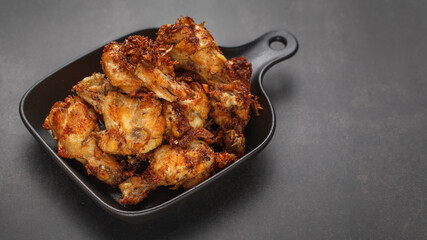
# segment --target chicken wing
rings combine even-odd
[[[93,107],[97,113],[102,114],[102,110],[103,106],[102,103],[104,98],[109,92],[114,90],[113,87],[107,79],[106,79],[104,74],[98,73],[93,73],[92,75],[85,78],[73,87],[72,90],[81,98],[88,103],[93,106]]]
[[[161,144],[163,139],[163,135],[165,128],[165,120],[162,114],[162,106],[160,102],[153,97],[137,98],[132,98],[117,92],[112,91],[103,99],[103,116],[106,129],[98,134],[99,139],[98,144],[100,148],[109,153],[126,155],[146,153],[152,150]]]
[[[189,17],[182,17],[177,20],[175,24],[162,25],[157,34],[157,41],[165,44],[172,45],[173,49],[169,53],[172,59],[177,62],[177,67],[181,67],[199,74],[205,79],[209,81],[226,81],[222,73],[223,71],[223,67],[227,60],[222,53],[210,33],[204,28],[203,23],[199,25],[195,24],[193,20]]]
[[[156,99],[151,94],[145,94],[142,98],[131,97],[113,90],[102,74],[95,74],[84,79],[72,88],[79,96],[92,105],[96,109],[98,113],[102,114],[106,130],[97,132],[98,145],[104,151],[111,154],[118,154],[125,155],[140,154],[148,152],[160,145],[163,139],[163,134],[165,130],[165,120],[162,114],[162,106],[160,101]]]
[[[223,142],[227,151],[234,153],[240,157],[244,155],[245,143],[245,138],[243,132],[244,129],[250,119],[250,107],[253,101],[253,100],[248,88],[246,88],[241,82],[237,81],[232,84],[228,84],[218,83],[210,87],[209,95],[212,109],[211,111],[211,115],[215,123],[219,125],[223,134]]]
[[[163,111],[166,121],[166,136],[173,138],[181,138],[188,130],[195,130],[204,127],[207,123],[208,116],[210,109],[209,100],[202,86],[197,82],[186,83],[182,81],[179,83],[188,90],[178,98],[177,102],[171,102],[164,101],[163,106]],[[188,82],[193,80],[188,80],[189,77],[186,77]]]
[[[157,34],[157,41],[163,44],[173,45],[173,49],[167,53],[177,62],[176,67],[195,72],[200,75],[203,82],[208,85],[209,93],[211,98],[212,116],[216,124],[220,126],[224,134],[225,150],[235,153],[241,157],[244,153],[245,138],[243,134],[243,130],[250,118],[249,114],[253,97],[250,93],[250,78],[252,70],[250,65],[244,57],[227,60],[222,53],[213,38],[208,31],[204,28],[203,24],[198,25],[189,17],[181,17],[173,24],[163,25],[159,30]]]
[[[58,155],[65,158],[73,158],[82,163],[85,167],[88,173],[94,175],[100,180],[112,186],[117,186],[123,179],[123,170],[120,164],[110,155],[102,151],[96,144],[94,136],[94,132],[100,130],[95,112],[90,108],[78,97],[68,97],[62,102],[56,102],[44,122],[43,127],[52,131],[53,136],[58,142]]]
[[[106,45],[102,57],[102,66],[105,73],[113,86],[119,87],[122,91],[131,96],[135,96],[140,89],[144,87],[154,92],[156,96],[171,102],[177,99],[176,92],[181,87],[175,82],[173,68],[174,63],[166,53],[171,49],[169,45],[154,44],[152,40],[143,36],[131,36],[121,44],[114,42]]]
[[[172,189],[177,189],[182,185],[184,189],[188,189],[200,183],[210,177],[218,168],[227,166],[236,160],[235,155],[227,153],[215,153],[205,142],[197,140],[193,140],[183,147],[164,145],[156,149],[151,164],[141,176],[133,176],[122,183],[118,186],[122,192],[123,196],[120,201],[125,204],[135,205],[144,199],[149,192],[160,186],[172,186]]]

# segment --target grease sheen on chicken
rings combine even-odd
[[[107,81],[102,74],[95,74],[84,79],[73,88],[78,95],[94,106],[98,113],[102,115],[106,130],[98,131],[96,135],[98,139],[98,146],[104,151],[111,154],[132,155],[145,153],[151,151],[162,143],[165,126],[165,120],[162,114],[162,107],[161,102],[149,94],[141,98],[131,97],[114,90],[106,81]]]
[[[171,186],[173,190],[181,186],[186,190],[200,183],[208,178],[214,173],[218,166],[228,165],[236,160],[235,155],[227,153],[216,153],[204,141],[194,140],[181,147],[172,147],[169,145],[164,145],[156,149],[152,161],[149,166],[142,175],[132,177],[121,183],[119,187],[123,193],[123,197],[120,201],[126,204],[135,204],[141,201],[151,191],[160,186]]]
[[[143,36],[131,36],[121,44],[114,42],[107,44],[104,49],[104,53],[102,56],[102,64],[103,70],[109,79],[112,85],[118,87],[125,93],[134,97],[143,86],[155,93],[157,97],[164,99],[171,102],[177,99],[177,93],[180,89],[180,85],[174,80],[173,63],[167,53],[170,49],[169,45],[153,44],[152,40]]]
[[[241,157],[244,153],[245,139],[243,131],[250,118],[250,107],[253,102],[253,97],[250,93],[250,78],[252,71],[251,64],[247,63],[246,59],[243,57],[227,60],[224,56],[211,35],[205,28],[203,24],[197,25],[190,17],[181,17],[173,24],[162,25],[157,34],[157,40],[163,44],[168,44],[174,46],[168,53],[177,63],[176,67],[197,73],[201,77],[202,81],[208,85],[208,93],[210,97],[210,102],[213,110],[211,115],[214,120],[222,129],[224,136],[224,142],[226,150],[234,153]]]
[[[123,179],[123,170],[120,164],[110,155],[104,152],[97,146],[93,133],[100,129],[96,117],[95,112],[90,108],[78,97],[68,97],[62,102],[56,102],[44,122],[43,127],[52,131],[53,136],[58,142],[58,155],[65,158],[74,158],[83,164],[87,170],[88,174],[94,175],[100,180],[112,186],[117,186]]]
[[[244,154],[245,142],[243,131],[250,118],[250,107],[257,104],[250,91],[251,64],[242,57],[227,60],[210,34],[202,24],[195,24],[190,17],[181,17],[175,23],[162,26],[159,30],[155,41],[143,36],[129,36],[123,43],[113,42],[106,44],[101,59],[103,73],[95,73],[78,82],[72,89],[77,95],[68,97],[62,102],[55,103],[42,126],[51,130],[54,137],[58,142],[58,154],[62,157],[75,159],[84,165],[89,173],[113,187],[119,186],[123,196],[120,201],[125,204],[134,205],[142,201],[148,193],[160,186],[169,186],[172,190],[180,188],[188,189],[202,182],[217,172],[231,164]]]

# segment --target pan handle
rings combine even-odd
[[[298,48],[298,42],[292,33],[284,30],[274,30],[266,33],[260,37],[248,44],[251,50],[248,53],[247,58],[251,61],[254,74],[255,75],[259,74],[263,75],[268,69],[277,63],[293,56],[297,52]],[[279,45],[279,48],[274,48],[275,44]]]

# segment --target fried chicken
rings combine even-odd
[[[179,138],[186,132],[191,129],[196,129],[204,126],[206,122],[210,108],[208,99],[201,85],[194,83],[189,84],[176,78],[173,66],[174,63],[167,54],[171,49],[170,45],[154,43],[148,38],[141,36],[131,36],[121,44],[113,42],[106,46],[102,58],[103,69],[112,85],[118,87],[124,92],[133,96],[137,95],[141,88],[144,87],[154,92],[158,98],[165,99],[163,110],[164,115],[166,119],[166,134],[168,137]]]
[[[210,107],[209,100],[202,86],[197,82],[184,83],[183,81],[179,83],[186,88],[185,94],[179,94],[181,95],[176,102],[170,103],[164,100],[163,107],[163,111],[166,121],[166,135],[170,138],[181,138],[188,130],[195,130],[206,126]]]
[[[180,88],[179,84],[175,81],[173,63],[167,53],[171,49],[169,45],[154,44],[152,40],[143,36],[131,36],[121,44],[114,42],[106,45],[102,57],[102,64],[103,70],[112,85],[120,88],[125,93],[131,96],[135,96],[142,87],[144,87],[154,92],[157,97],[164,99],[170,102],[175,101]]]
[[[225,147],[227,151],[232,152],[241,157],[244,153],[245,139],[243,134],[243,130],[250,118],[250,107],[254,97],[250,93],[250,78],[252,70],[250,65],[244,57],[236,58],[227,61],[209,32],[204,28],[203,24],[198,25],[189,17],[181,17],[173,24],[162,25],[157,34],[157,41],[163,44],[172,45],[172,50],[168,52],[172,59],[177,62],[176,67],[194,72],[201,76],[203,83],[207,84],[208,93],[211,98],[210,102],[213,110],[211,113],[215,123],[219,125],[223,131]]]
[[[98,143],[101,149],[109,153],[126,155],[146,153],[154,149],[162,143],[163,135],[165,128],[165,119],[161,114],[162,106],[160,102],[153,97],[137,98],[132,98],[114,91],[107,94],[103,101],[103,116],[106,129],[98,134],[99,138]]]
[[[252,67],[244,57],[234,58],[227,60],[210,34],[204,27],[204,23],[197,25],[190,17],[181,17],[175,23],[162,26],[158,31],[156,42],[144,36],[129,36],[123,43],[111,42],[104,47],[101,59],[103,73],[95,73],[78,82],[72,89],[78,96],[68,97],[63,101],[54,104],[42,127],[52,130],[53,137],[58,141],[58,155],[65,158],[74,158],[84,165],[88,173],[114,187],[118,186],[123,194],[121,203],[133,205],[142,201],[149,192],[161,186],[169,186],[173,190],[180,188],[187,189],[192,188],[235,161],[239,157],[244,155],[245,141],[243,131],[250,118],[250,106],[256,106],[256,101],[250,91],[250,82]]]
[[[225,149],[230,152],[234,153],[240,157],[244,155],[245,143],[245,138],[243,132],[244,129],[250,119],[250,107],[253,101],[252,96],[246,86],[239,81],[237,81],[232,84],[228,84],[218,83],[211,87],[209,93],[211,106],[212,108],[211,115],[215,122],[215,123],[219,125],[223,134]]]
[[[183,147],[164,145],[156,149],[152,160],[149,166],[141,176],[134,176],[128,179],[119,185],[120,190],[122,191],[123,197],[120,201],[125,204],[135,205],[144,199],[149,192],[160,186],[171,186],[171,189],[177,189],[181,186],[185,189],[189,189],[207,179],[220,167],[227,166],[237,159],[233,154],[225,153],[217,153],[204,142],[197,140],[193,140]]]
[[[169,54],[173,60],[177,61],[177,67],[196,72],[208,81],[218,81],[223,82],[228,80],[223,75],[223,68],[227,60],[222,53],[210,33],[204,28],[203,23],[199,25],[195,24],[193,20],[189,17],[182,17],[177,20],[175,24],[168,24],[161,26],[157,34],[157,41],[161,43],[174,46],[173,47]]]
[[[92,104],[99,114],[102,114],[106,130],[97,132],[98,145],[104,151],[111,154],[118,154],[125,155],[140,154],[148,152],[159,146],[162,142],[165,129],[165,120],[162,114],[162,103],[149,94],[141,98],[131,97],[113,90],[102,74],[96,73],[89,77],[85,78],[75,86],[73,88],[79,96],[89,103]]]
[[[64,158],[73,158],[82,163],[85,167],[88,173],[94,175],[100,180],[112,186],[117,186],[123,179],[123,170],[119,163],[110,155],[102,151],[96,144],[94,136],[94,132],[100,130],[95,112],[90,108],[78,97],[68,97],[62,102],[56,102],[44,122],[43,127],[52,131],[53,136],[58,142],[58,155]]]
[[[102,105],[104,97],[109,93],[107,92],[113,91],[114,89],[110,82],[106,79],[104,74],[98,73],[94,73],[90,76],[86,77],[75,85],[72,89],[76,94],[86,102],[93,106],[93,107],[97,113],[102,114],[103,105]]]

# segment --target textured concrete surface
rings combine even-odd
[[[274,1],[97,1],[2,1],[0,12],[0,146],[0,239],[115,239],[134,238],[161,239],[427,239],[427,233],[427,18],[427,5],[425,1]],[[180,15],[191,15],[197,22],[206,21],[206,25],[221,46],[235,46],[245,43],[270,30],[283,28],[293,32],[300,42],[300,49],[296,56],[273,67],[264,77],[265,87],[277,111],[277,126],[275,136],[265,150],[219,181],[188,199],[187,206],[168,216],[138,224],[125,223],[109,215],[84,194],[48,156],[25,128],[18,114],[19,100],[28,88],[47,75],[81,55],[115,38],[137,30],[173,22]]]

